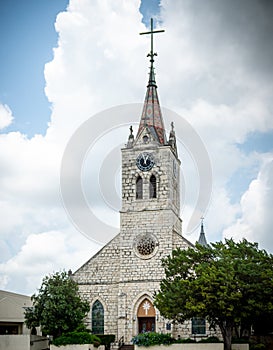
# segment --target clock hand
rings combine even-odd
[[[144,154],[142,155],[143,163],[145,166],[146,164],[146,158]]]
[[[148,155],[144,155],[143,158],[144,156],[144,162],[146,166],[147,164]]]

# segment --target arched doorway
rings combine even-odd
[[[137,314],[138,320],[138,329],[139,333],[143,333],[148,332],[155,331],[155,325],[156,317],[155,319],[156,314],[155,309],[151,301],[146,298],[140,303]]]

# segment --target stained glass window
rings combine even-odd
[[[93,305],[92,308],[92,333],[95,334],[104,334],[104,310],[103,306],[99,300],[96,300]]]

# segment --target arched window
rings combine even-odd
[[[92,333],[95,334],[104,334],[104,310],[103,306],[99,300],[96,300],[93,305],[92,308]]]
[[[143,178],[142,180],[141,176],[138,176],[137,180],[136,181],[136,199],[142,199],[143,197]]]
[[[155,198],[157,197],[156,186],[156,177],[153,175],[151,175],[150,180],[149,186],[150,198]]]

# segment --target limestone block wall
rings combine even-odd
[[[177,221],[177,217],[172,210],[163,210],[161,211],[154,211],[127,213],[122,213],[120,218],[122,218],[120,246],[120,280],[124,282],[129,280],[134,281],[155,279],[160,280],[164,274],[161,261],[163,257],[165,257],[172,252],[173,246],[172,238],[173,234],[173,228]],[[155,248],[153,254],[146,256],[141,255],[138,250],[139,239],[143,236],[146,236],[151,235],[155,242]],[[186,245],[182,237],[180,235],[180,246]]]
[[[105,246],[95,255],[89,260],[73,274],[73,278],[79,285],[86,284],[101,284],[118,283],[119,279],[120,244],[119,241],[121,236],[117,235],[117,236]]]
[[[123,232],[118,235],[99,252],[78,270],[74,273],[73,278],[78,284],[81,297],[90,302],[90,311],[86,319],[86,325],[90,330],[92,325],[91,312],[93,303],[97,300],[101,302],[104,308],[104,330],[106,334],[115,334],[117,342],[123,336],[126,342],[130,342],[133,336],[138,334],[138,327],[137,310],[142,300],[147,297],[152,303],[155,290],[159,288],[160,282],[164,276],[164,271],[161,265],[161,259],[171,252],[174,246],[186,247],[188,242],[183,239],[181,235],[171,230],[174,219],[177,216],[171,211],[163,211],[163,220],[156,224],[157,220],[149,227],[149,232],[153,232],[158,240],[158,245],[156,253],[151,257],[147,259],[141,258],[134,250],[134,240],[136,236],[135,232],[128,231],[122,226]],[[156,331],[161,332],[166,332],[166,323],[169,323],[157,312],[156,327]],[[131,217],[131,214],[126,214],[127,226],[130,227],[129,220],[136,221],[139,216]],[[147,232],[147,228],[139,224],[139,232]],[[185,332],[172,330],[176,334],[183,336],[186,332],[186,328],[184,326]],[[170,230],[170,234],[165,233],[167,229]]]
[[[90,305],[90,310],[85,320],[85,323],[88,329],[91,329],[92,321],[92,317],[91,312],[93,303],[98,300],[102,303],[104,310],[104,334],[117,334],[117,330],[118,308],[118,295],[119,289],[117,283],[91,284],[90,282],[89,284],[79,285],[79,291],[82,298],[89,301]]]
[[[193,247],[193,244],[180,235],[177,231],[173,231],[172,244],[172,250],[179,248],[183,249],[187,249],[189,247]]]

